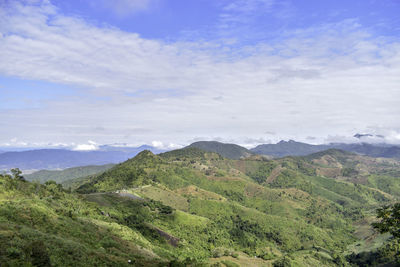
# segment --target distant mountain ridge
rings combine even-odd
[[[133,157],[142,151],[149,150],[156,154],[161,153],[166,151],[146,145],[135,147],[128,147],[121,145],[102,145],[95,151],[76,151],[64,149],[42,149],[13,152],[0,152],[0,170],[7,170],[18,167],[23,170],[41,170],[45,169],[50,170],[70,168],[74,167],[92,165],[102,165],[112,163],[119,163]],[[191,144],[185,148],[197,148],[204,151],[217,153],[226,158],[235,159],[247,158],[255,155],[259,155],[275,157],[296,156],[303,156],[329,149],[339,149],[373,157],[395,158],[400,159],[400,146],[385,144],[352,143],[354,144],[335,143],[319,145],[314,145],[290,140],[288,141],[281,141],[276,144],[263,144],[249,150],[246,148],[236,144],[230,144],[213,141],[200,141]]]
[[[18,167],[23,170],[60,169],[91,165],[102,165],[112,163],[117,163],[122,162],[136,155],[140,152],[147,149],[152,151],[155,153],[160,153],[165,151],[150,146],[130,147],[114,147],[106,146],[97,151],[75,151],[63,149],[43,149],[15,152],[5,152],[0,154],[0,170],[5,170]]]
[[[373,157],[397,158],[400,158],[400,146],[395,145],[381,144],[374,144],[362,143],[360,144],[331,144],[332,148],[335,148],[343,150],[357,153]]]
[[[304,143],[291,140],[287,141],[281,141],[276,144],[263,144],[249,150],[257,154],[269,155],[277,157],[292,156],[302,156],[307,155],[329,149],[339,149],[350,152],[354,152],[360,154],[375,157],[396,158],[400,158],[400,146],[384,144],[352,143],[354,144],[336,143],[317,145],[313,145],[305,143]]]
[[[187,148],[197,148],[205,151],[218,153],[219,154],[224,157],[232,159],[236,159],[245,158],[250,156],[254,154],[254,153],[247,149],[243,147],[236,144],[231,144],[223,143],[215,141],[201,141],[190,144]]]
[[[301,156],[306,155],[331,148],[327,145],[313,145],[305,143],[298,142],[291,140],[287,141],[283,141],[283,140],[276,144],[263,144],[249,150],[254,153],[259,154],[269,155],[277,157],[292,156]]]

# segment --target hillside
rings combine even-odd
[[[289,157],[271,160],[261,157],[250,157],[238,160],[224,158],[220,154],[191,147],[155,155],[149,151],[143,151],[136,156],[82,182],[75,193],[67,193],[54,183],[41,184],[17,181],[4,177],[0,184],[1,191],[0,222],[7,235],[2,237],[1,243],[13,248],[5,250],[0,259],[19,263],[36,260],[32,253],[32,243],[39,239],[42,254],[46,254],[53,263],[59,262],[62,254],[68,251],[68,241],[81,245],[71,250],[70,255],[80,252],[78,259],[68,255],[66,261],[72,263],[79,261],[86,264],[120,264],[132,258],[138,264],[154,265],[171,263],[195,266],[217,264],[228,266],[288,266],[334,266],[345,264],[347,259],[356,262],[363,262],[356,256],[362,253],[369,253],[391,242],[388,236],[378,236],[370,226],[375,208],[400,200],[399,182],[400,163],[396,160],[370,158],[338,150],[328,150],[305,157]],[[385,249],[385,262],[395,261],[393,250]],[[24,229],[21,233],[13,234],[19,226]],[[390,179],[392,184],[385,186]]]
[[[173,216],[163,204],[156,202],[142,202],[132,201],[114,194],[103,196],[113,202],[113,207],[107,207],[85,200],[88,196],[83,198],[78,195],[65,192],[60,186],[54,183],[42,184],[19,181],[6,176],[0,175],[0,262],[6,266],[130,266],[129,261],[136,266],[154,266],[167,265],[174,260],[174,256],[168,252],[169,245],[157,235],[157,231],[153,228],[139,223],[142,217],[149,221],[155,218],[165,220]]]
[[[260,225],[258,235],[249,228],[249,232],[243,233],[246,241],[235,239],[233,247],[236,251],[241,251],[254,256],[263,257],[259,252],[264,245],[278,252],[273,258],[282,253],[301,250],[305,245],[305,240],[300,236],[307,235],[312,241],[306,245],[307,249],[317,246],[325,247],[329,251],[343,251],[347,248],[341,245],[353,243],[357,237],[351,237],[352,224],[366,216],[376,207],[397,200],[397,193],[390,194],[387,187],[379,187],[372,183],[350,182],[342,177],[348,177],[348,169],[364,157],[336,150],[332,150],[304,158],[285,158],[274,160],[248,158],[244,160],[230,160],[213,153],[208,153],[192,148],[168,152],[157,156],[148,151],[141,153],[136,157],[114,167],[78,189],[80,193],[101,192],[123,189],[142,197],[147,197],[159,201],[178,210],[219,222],[225,228],[217,231],[232,233],[236,215],[240,213],[240,221],[244,220],[249,225]],[[365,158],[365,163],[368,168],[364,174],[368,178],[383,172],[389,174],[400,169],[398,164],[395,160],[392,165],[378,160],[371,162],[369,158]],[[337,168],[344,175],[330,176],[323,172],[327,168]],[[280,234],[278,239],[270,235],[270,230]],[[228,240],[221,238],[222,246],[228,246]],[[334,159],[325,166],[323,160]],[[183,237],[181,232],[173,232],[179,237]],[[349,161],[348,165],[339,163],[344,160]],[[250,240],[255,242],[249,248]],[[265,234],[265,239],[257,237]],[[331,231],[328,237],[323,234]],[[399,186],[398,179],[393,182]],[[288,229],[297,229],[294,233]],[[297,231],[303,228],[305,232]]]
[[[357,154],[333,149],[312,154],[304,158],[308,160],[315,166],[316,174],[322,176],[336,179],[362,185],[380,190],[393,196],[398,199],[400,198],[400,163],[398,160],[386,158],[378,158],[362,156]]]
[[[228,144],[215,141],[200,141],[191,144],[187,147],[191,148],[194,147],[205,151],[218,153],[224,157],[232,159],[236,159],[245,158],[251,156],[253,153],[249,150],[245,148],[235,144]]]
[[[31,174],[24,175],[25,179],[29,181],[37,181],[43,183],[49,180],[52,180],[58,183],[63,183],[70,180],[100,173],[114,166],[114,164],[107,164],[105,165],[99,165],[85,166],[63,169],[65,170],[42,170],[35,172]]]

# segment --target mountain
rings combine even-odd
[[[394,159],[373,158],[335,149],[322,151],[306,156],[271,159],[254,156],[236,160],[223,157],[218,153],[204,151],[194,146],[155,155],[147,150],[103,172],[83,179],[75,192],[64,191],[61,186],[51,182],[44,185],[16,180],[4,175],[0,175],[0,260],[14,266],[39,265],[123,266],[132,263],[139,266],[348,266],[350,262],[362,266],[367,266],[366,261],[372,259],[388,266],[396,266],[397,244],[387,235],[377,235],[371,226],[376,208],[400,201],[400,162]]]
[[[147,146],[143,146],[135,148],[103,146],[97,151],[74,151],[62,149],[44,149],[15,152],[7,152],[0,154],[0,169],[9,169],[17,167],[23,170],[60,169],[90,165],[102,165],[112,163],[118,163],[124,161],[142,151],[145,149],[149,149],[157,153],[164,152],[161,150]]]
[[[371,137],[372,138],[376,140],[380,139],[382,140],[386,137],[382,135],[378,135],[366,133],[363,134],[357,133],[356,134],[352,136],[359,139],[370,139],[371,141]]]
[[[215,141],[200,141],[191,144],[187,147],[194,147],[205,151],[218,153],[219,154],[227,158],[233,159],[237,159],[249,157],[250,156],[254,154],[249,150],[245,148],[235,144],[228,144]]]
[[[289,157],[272,160],[251,157],[239,160],[224,158],[216,153],[210,153],[194,147],[190,147],[155,155],[149,151],[142,152],[135,157],[108,170],[80,187],[77,192],[95,194],[123,189],[144,199],[148,198],[162,203],[190,216],[200,216],[198,220],[213,221],[216,225],[204,224],[199,228],[207,227],[210,232],[218,232],[220,236],[215,242],[221,246],[229,246],[238,253],[246,252],[246,254],[264,259],[279,259],[279,255],[289,253],[300,266],[321,264],[329,267],[329,263],[308,262],[303,258],[310,249],[321,246],[330,255],[335,251],[345,251],[352,243],[359,250],[367,249],[378,244],[372,236],[373,232],[368,223],[373,219],[369,213],[377,207],[400,199],[400,180],[396,178],[400,171],[400,162],[390,159],[376,159],[334,149],[319,152],[306,157]],[[182,227],[178,232],[176,227],[160,222],[163,230],[181,240],[190,239],[191,252],[204,253],[200,248],[207,238],[203,232],[189,233]],[[371,235],[368,244],[356,245],[357,239],[350,228],[360,222]],[[271,253],[264,254],[259,252],[263,246],[268,246]],[[325,243],[319,243],[319,238],[323,238]],[[303,251],[298,254],[289,251]],[[293,233],[288,229],[297,229]],[[303,239],[304,234],[309,237]],[[329,233],[329,238],[324,233]],[[233,245],[227,245],[230,241]]]
[[[381,144],[370,144],[366,143],[354,144],[342,144],[338,143],[340,144],[330,144],[330,147],[340,149],[347,151],[354,152],[364,155],[375,157],[393,158],[397,158],[400,159],[400,146],[395,145]]]
[[[358,143],[350,144],[338,143],[334,143],[323,145],[313,145],[305,143],[293,141],[294,140],[284,141],[283,140],[276,144],[263,144],[249,150],[252,152],[258,154],[276,156],[274,157],[295,156],[300,156],[307,155],[321,151],[329,149],[340,149],[346,151],[353,152],[364,155],[369,156],[375,157],[396,158],[400,158],[400,146],[384,144],[378,144]]]
[[[70,180],[100,173],[114,166],[114,164],[107,164],[105,165],[97,165],[85,166],[69,168],[62,170],[41,170],[30,174],[24,175],[24,178],[29,181],[37,181],[43,183],[47,181],[52,180],[58,183],[64,183],[69,180]]]
[[[360,139],[361,139],[365,137],[373,137],[373,135],[371,134],[362,134],[358,133],[353,136],[354,137]]]
[[[265,144],[259,145],[256,147],[249,150],[252,152],[258,154],[269,155],[277,157],[292,156],[299,156],[306,155],[324,150],[331,147],[324,145],[312,145],[291,140],[287,141],[282,141],[276,144]]]

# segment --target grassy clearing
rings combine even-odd
[[[213,192],[207,191],[197,187],[198,186],[189,186],[179,189],[175,190],[175,192],[186,197],[192,197],[199,198],[205,200],[209,200],[226,201],[226,198],[220,195]]]
[[[187,199],[178,194],[171,190],[165,189],[155,186],[151,186],[147,187],[141,188],[132,191],[140,196],[149,198],[157,201],[161,201],[164,205],[170,206],[176,209],[184,211],[188,211],[189,204],[188,203]]]

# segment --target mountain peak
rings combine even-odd
[[[279,141],[277,144],[293,144],[300,143],[294,140],[291,139],[287,141],[283,140]]]
[[[235,159],[245,158],[253,154],[252,152],[245,148],[235,144],[222,143],[217,141],[200,141],[193,143],[187,147],[193,147],[209,152],[214,152],[219,154],[224,157],[228,158]]]
[[[365,134],[360,133],[356,133],[353,137],[361,140],[369,140],[384,141],[385,137],[385,136],[377,134],[378,135],[367,133],[363,133]]]
[[[128,160],[130,162],[142,163],[155,160],[159,157],[158,156],[154,154],[149,150],[143,150],[134,157]]]
[[[135,160],[136,159],[147,157],[153,157],[156,155],[154,154],[149,150],[145,149],[147,150],[144,150],[139,153],[135,156]]]
[[[371,137],[374,135],[370,134],[362,134],[358,133],[353,136],[354,137],[360,139],[364,137]]]

